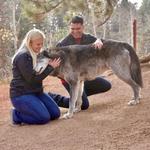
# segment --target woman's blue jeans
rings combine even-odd
[[[14,108],[12,112],[13,122],[16,124],[26,123],[29,124],[44,124],[52,120],[56,119],[60,117],[60,110],[59,108],[52,98],[47,94],[43,93],[41,94],[33,94],[25,95],[17,97],[11,99],[12,105],[13,103]]]

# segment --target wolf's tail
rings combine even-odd
[[[132,79],[141,87],[143,87],[143,82],[142,77],[140,64],[138,56],[137,56],[135,51],[133,47],[126,43],[125,44],[125,48],[129,51],[131,59],[131,64],[130,68],[131,74]]]

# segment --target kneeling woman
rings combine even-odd
[[[37,74],[35,70],[34,69],[36,66],[37,58],[37,54],[39,54],[43,46],[45,35],[41,31],[37,29],[33,29],[28,32],[25,37],[19,49],[13,57],[12,62],[13,66],[12,70],[13,76],[13,78],[10,84],[10,96],[12,104],[14,108],[12,111],[12,118],[13,124],[20,124],[24,123],[31,124],[44,124],[52,120],[59,118],[60,114],[60,112],[59,108],[51,96],[43,92],[43,87],[42,82],[54,69],[60,65],[61,61],[58,57],[58,59],[50,60],[48,65],[44,71],[40,74]]]

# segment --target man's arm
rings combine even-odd
[[[102,39],[97,38],[94,36],[90,34],[87,34],[87,38],[89,39],[92,44],[93,42],[93,44],[95,48],[99,48],[100,49],[103,45],[102,41],[100,40]]]

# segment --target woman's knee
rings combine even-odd
[[[57,108],[53,109],[53,110],[50,115],[51,115],[51,120],[58,119],[60,117],[61,113],[59,108]]]
[[[61,113],[59,108],[58,107],[56,111],[55,109],[54,115],[55,113],[54,118],[55,119],[56,119],[60,117]]]
[[[51,119],[51,118],[50,114],[47,114],[43,115],[39,115],[39,117],[37,119],[36,124],[44,124],[48,123]]]

